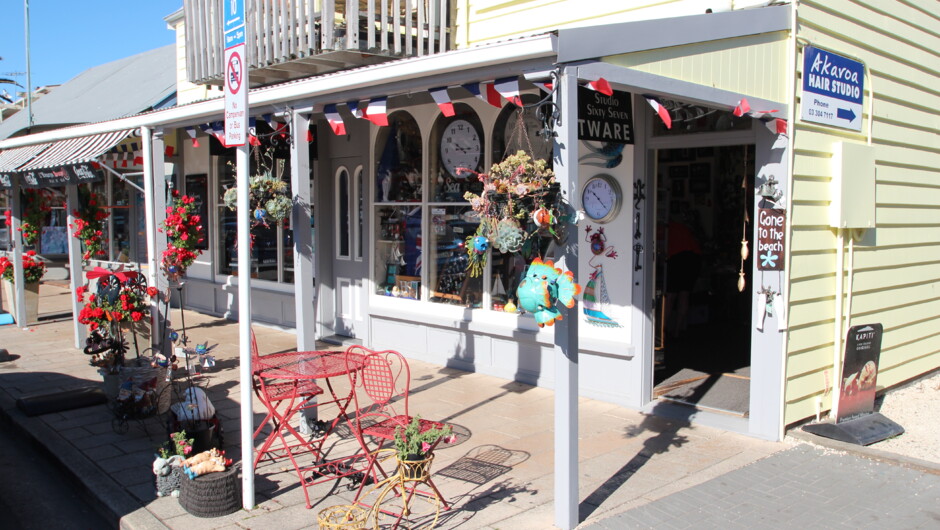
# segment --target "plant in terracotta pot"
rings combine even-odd
[[[36,252],[32,250],[23,252],[22,261],[25,285],[26,321],[31,322],[36,321],[38,316],[38,298],[39,284],[46,271],[46,264],[38,258]],[[0,261],[0,276],[3,280],[5,295],[12,309],[12,314],[16,314],[14,290],[15,283],[13,262],[7,256],[1,256]]]
[[[396,427],[394,443],[400,471],[406,479],[419,480],[428,474],[430,463],[433,458],[432,450],[440,439],[450,443],[456,440],[452,433],[452,429],[449,425],[437,426],[442,424],[424,421],[423,423],[418,415],[405,427]]]
[[[173,204],[166,209],[167,215],[160,230],[167,235],[167,249],[163,252],[162,261],[162,267],[168,278],[174,281],[185,274],[187,269],[202,252],[197,245],[204,240],[204,233],[201,216],[197,214],[198,209],[195,198],[187,195],[180,195],[178,191],[173,190]]]

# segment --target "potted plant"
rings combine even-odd
[[[249,201],[252,226],[259,225],[268,226],[268,221],[272,220],[277,223],[284,221],[289,215],[294,204],[288,194],[287,183],[275,176],[270,169],[264,169],[260,174],[249,177]],[[233,186],[225,191],[222,202],[233,212],[237,209],[237,187]],[[265,155],[267,164],[271,166],[269,155]]]
[[[196,246],[204,240],[203,226],[201,216],[197,214],[196,198],[186,195],[180,195],[178,191],[173,190],[173,204],[166,209],[167,215],[160,230],[167,235],[167,249],[163,252],[162,261],[162,268],[172,282],[178,280],[202,252]]]
[[[394,438],[396,454],[399,464],[399,471],[406,480],[422,480],[426,478],[429,472],[430,464],[433,459],[432,449],[439,440],[443,438],[446,442],[451,443],[456,439],[449,424],[439,428],[434,426],[428,427],[428,422],[421,423],[420,416],[416,416],[406,427],[396,427]]]
[[[109,215],[108,211],[102,207],[101,198],[84,186],[79,186],[79,208],[73,211],[74,223],[68,226],[74,230],[73,236],[80,240],[84,246],[85,250],[82,257],[83,263],[87,263],[90,259],[105,255],[104,246],[104,224]]]
[[[46,190],[24,189],[22,193],[22,198],[23,210],[22,221],[18,229],[21,233],[25,244],[31,246],[35,245],[40,239],[43,222],[47,214],[52,210],[48,203],[48,192]]]
[[[160,447],[153,463],[153,471],[156,477],[157,496],[179,496],[179,491],[183,474],[183,461],[193,452],[193,439],[187,439],[185,430],[171,434],[169,439]]]
[[[46,271],[46,264],[38,258],[36,252],[31,249],[23,253],[22,261],[25,284],[25,295],[26,323],[35,322],[38,317],[38,298],[39,284]],[[4,294],[11,308],[11,314],[16,315],[16,308],[14,265],[7,257],[3,255],[0,259],[0,276],[3,280],[4,288]]]
[[[483,190],[479,195],[468,191],[464,196],[481,220],[475,233],[467,237],[468,269],[472,277],[481,275],[486,261],[487,252],[490,246],[501,252],[520,252],[531,236],[543,232],[556,236],[555,228],[561,220],[559,198],[559,186],[552,171],[544,159],[533,160],[525,151],[520,150],[492,167],[489,173],[475,173],[483,185]]]

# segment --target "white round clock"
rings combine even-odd
[[[482,155],[482,144],[480,136],[474,126],[466,120],[458,119],[446,125],[442,133],[440,145],[441,164],[453,177],[465,177],[469,174],[457,172],[457,168],[467,168],[477,171]]]
[[[581,205],[587,217],[597,222],[605,223],[614,219],[621,208],[623,196],[619,183],[610,175],[601,174],[593,177],[588,180],[582,189],[581,196]]]

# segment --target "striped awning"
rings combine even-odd
[[[44,143],[27,146],[7,149],[0,152],[0,173],[16,172],[15,171],[51,145],[48,143]]]
[[[25,165],[19,168],[20,171],[29,171],[70,165],[93,161],[99,156],[109,150],[130,135],[135,129],[124,130],[111,132],[59,141],[54,143],[47,149],[39,154]]]

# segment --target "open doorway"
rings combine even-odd
[[[754,145],[663,149],[657,151],[655,325],[654,399],[667,400],[746,417],[749,411],[750,381],[751,268],[749,258],[742,261],[742,239],[751,250],[754,167]]]

